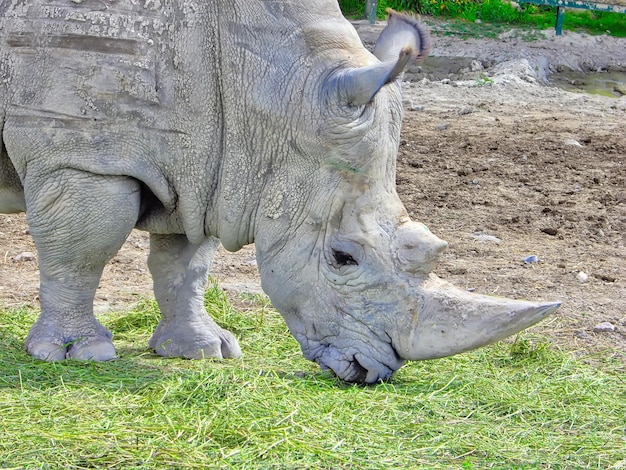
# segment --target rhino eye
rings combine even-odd
[[[340,267],[350,265],[357,265],[358,267],[358,262],[348,253],[341,251],[337,250],[333,250],[333,257],[337,266]]]

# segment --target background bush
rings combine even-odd
[[[513,4],[505,0],[379,0],[377,6],[377,16],[380,20],[386,17],[386,9],[391,8],[398,11],[409,11],[428,16],[459,19],[474,22],[478,20],[491,23],[500,23],[533,27],[537,29],[548,29],[554,26],[556,15],[556,7],[540,6],[525,3]],[[568,9],[565,18],[564,29],[574,30],[582,29],[595,34],[609,34],[620,37],[626,37],[626,15],[577,9]],[[365,9],[365,0],[339,0],[340,7],[346,17],[363,18]]]

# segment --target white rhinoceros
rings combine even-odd
[[[395,191],[396,158],[402,114],[401,90],[398,80],[405,66],[429,53],[429,35],[417,20],[393,12],[371,55],[342,15],[335,0],[284,1],[238,0],[4,0],[0,1],[0,212],[24,211],[39,254],[41,315],[25,340],[29,354],[50,361],[68,358],[108,360],[116,356],[111,333],[94,318],[92,303],[104,265],[116,253],[134,227],[151,232],[149,265],[162,318],[149,344],[159,355],[195,358],[240,356],[240,348],[232,334],[216,325],[203,308],[203,291],[212,259],[220,242],[231,252],[255,241],[263,288],[286,321],[306,357],[351,382],[371,383],[387,378],[406,361],[447,356],[491,343],[532,325],[558,308],[559,303],[533,303],[468,294],[429,273],[446,243],[409,218]]]

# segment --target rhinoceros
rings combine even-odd
[[[25,212],[39,256],[41,314],[26,338],[26,349],[33,357],[52,362],[69,358],[104,361],[116,358],[111,334],[93,315],[93,300],[104,267],[135,227],[150,233],[149,267],[162,317],[148,345],[161,356],[235,358],[242,353],[235,337],[209,317],[203,305],[203,292],[213,257],[221,243],[230,252],[254,242],[262,286],[300,345],[304,356],[348,382],[371,383],[387,379],[407,361],[447,356],[492,343],[536,323],[557,309],[559,302],[525,302],[467,293],[431,273],[446,243],[408,215],[395,190],[396,157],[402,120],[401,77],[406,65],[429,54],[428,30],[414,17],[393,12],[372,53],[364,47],[352,25],[344,19],[335,0],[284,1],[276,0],[2,0],[0,7],[0,212]]]

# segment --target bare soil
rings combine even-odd
[[[585,355],[598,353],[626,357],[626,99],[567,92],[550,86],[550,74],[566,66],[573,70],[626,70],[626,40],[567,33],[560,38],[546,30],[545,39],[527,43],[512,32],[495,39],[465,39],[434,35],[434,53],[439,57],[466,57],[471,59],[465,69],[430,75],[419,68],[412,70],[405,85],[405,117],[398,159],[397,191],[413,217],[429,226],[433,232],[450,243],[436,273],[458,285],[481,293],[536,300],[560,300],[564,304],[556,315],[537,327],[559,347]],[[17,261],[22,252],[36,252],[22,215],[0,215],[0,303],[7,306],[37,305],[38,275],[37,259]],[[98,312],[129,307],[140,297],[151,296],[151,282],[146,265],[148,235],[135,230],[116,258],[107,266],[96,300]],[[214,265],[214,275],[223,287],[233,292],[261,292],[252,246],[233,254],[221,252]],[[359,30],[367,44],[380,27],[358,24]],[[608,321],[616,331],[596,332],[594,327]],[[522,261],[533,254],[539,259],[535,264]],[[581,271],[589,276],[581,283]]]

